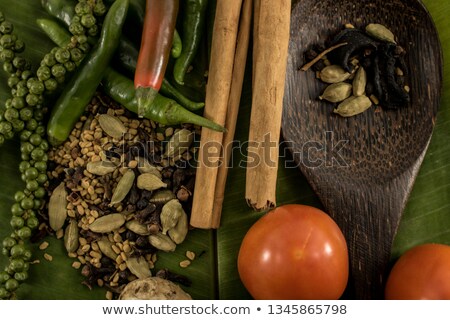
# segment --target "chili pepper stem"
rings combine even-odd
[[[138,106],[138,117],[143,118],[149,109],[150,109],[155,98],[158,93],[158,91],[153,88],[149,87],[140,87],[136,88],[136,95]]]
[[[175,103],[167,110],[166,116],[170,120],[176,121],[179,123],[190,123],[211,129],[215,131],[221,132],[225,132],[227,130],[218,124],[208,119],[193,113],[179,105]]]

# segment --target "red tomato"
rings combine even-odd
[[[450,299],[450,246],[441,244],[424,244],[413,248],[404,253],[395,264],[388,278],[385,290],[385,298],[398,300],[403,299],[409,299],[413,300],[424,299]]]
[[[325,213],[319,209],[303,205],[286,205],[277,208],[266,214],[251,227],[245,236],[241,245],[238,258],[238,269],[241,280],[254,299],[290,299],[294,300],[307,299],[338,299],[345,289],[348,279],[348,255],[346,241],[341,231],[335,222]]]

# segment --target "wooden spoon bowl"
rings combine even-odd
[[[297,163],[319,197],[328,212],[340,226],[347,240],[350,257],[350,277],[346,297],[359,299],[382,298],[389,264],[392,243],[409,194],[430,141],[440,100],[442,77],[442,53],[436,29],[429,14],[421,2],[414,0],[394,0],[389,2],[378,0],[292,0],[291,30],[282,126],[282,134]],[[297,70],[307,62],[304,57],[305,51],[316,44],[323,44],[327,38],[341,30],[347,22],[362,30],[368,23],[379,23],[385,25],[396,35],[398,42],[406,51],[406,61],[411,100],[408,106],[394,110],[387,110],[373,106],[368,111],[350,118],[343,118],[332,113],[334,105],[317,99],[327,85],[316,78],[312,70],[305,72]]]

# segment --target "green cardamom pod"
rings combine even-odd
[[[149,265],[145,259],[145,258],[141,256],[142,257],[131,257],[129,258],[125,261],[127,266],[131,273],[132,273],[140,279],[144,279],[152,276],[149,266]]]
[[[67,217],[67,191],[66,193],[64,182],[62,182],[53,192],[51,196],[50,196],[48,209],[49,221],[50,226],[55,232],[62,228]]]
[[[144,173],[150,173],[156,176],[160,179],[162,179],[162,175],[160,170],[155,166],[151,164],[150,163],[148,160],[143,157],[136,157],[135,159],[138,163],[138,169],[141,174]]]
[[[119,118],[106,114],[101,114],[98,118],[98,119],[100,126],[105,133],[112,137],[116,139],[121,139],[123,135],[127,132],[127,130],[125,126]]]
[[[166,203],[163,207],[160,216],[161,223],[162,229],[162,233],[166,235],[167,231],[176,226],[180,217],[184,214],[184,211],[178,199],[173,199]]]
[[[113,193],[110,205],[111,206],[115,204],[120,203],[127,195],[131,189],[132,188],[135,177],[133,170],[129,170],[125,172],[125,173],[120,179]]]
[[[99,248],[102,253],[103,254],[109,258],[115,261],[118,255],[112,248],[112,244],[110,240],[109,240],[107,236],[103,236],[100,240],[97,241]]]
[[[342,82],[346,80],[350,77],[351,74],[347,72],[341,67],[337,65],[329,65],[331,66],[327,66],[320,71],[320,78],[323,82],[330,83],[335,83]]]
[[[137,179],[137,187],[140,189],[144,189],[149,191],[153,191],[162,188],[166,188],[167,184],[165,183],[159,178],[151,173],[146,173],[139,175]]]
[[[110,232],[121,227],[125,222],[125,218],[122,214],[118,213],[113,213],[115,214],[110,214],[102,216],[103,217],[98,218],[87,227],[91,230],[91,231],[101,233],[105,233]]]
[[[360,96],[364,95],[367,81],[367,78],[366,73],[363,67],[360,67],[357,71],[353,80],[353,95],[356,96]]]
[[[322,99],[335,103],[340,102],[344,100],[350,96],[352,92],[352,85],[348,83],[342,82],[338,82],[340,83],[335,83],[330,85],[325,89],[323,93],[319,98],[322,100]]]
[[[144,236],[150,235],[151,232],[148,230],[146,225],[140,223],[136,220],[131,220],[126,222],[125,227],[130,230],[139,235]]]
[[[70,219],[69,225],[66,228],[64,238],[64,244],[66,249],[68,253],[72,253],[76,251],[78,249],[79,245],[79,230],[77,221],[74,219]]]
[[[380,40],[389,42],[394,43],[396,43],[394,34],[386,27],[384,25],[378,24],[368,24],[366,27],[366,33],[375,38]]]
[[[150,203],[161,204],[165,204],[171,200],[176,198],[175,194],[170,190],[166,189],[162,189],[164,190],[159,190],[155,192],[149,200]]]
[[[164,157],[174,157],[182,154],[188,150],[193,141],[194,137],[194,133],[186,129],[181,129],[173,135],[169,141],[168,141],[164,155]]]
[[[86,167],[86,170],[90,173],[101,176],[111,173],[116,169],[116,165],[110,161],[106,160],[107,161],[103,161],[89,162]]]
[[[167,252],[171,252],[175,251],[176,247],[176,245],[170,238],[170,237],[161,233],[156,233],[158,234],[153,234],[148,237],[149,241],[151,245],[160,250]]]
[[[188,218],[187,214],[183,212],[183,213],[179,219],[175,227],[169,229],[168,234],[171,239],[177,244],[178,244],[182,243],[185,239],[187,235],[189,227]]]
[[[371,100],[366,96],[365,95],[363,96],[355,97],[353,96],[347,99],[340,103],[336,109],[335,108],[334,113],[336,113],[342,116],[343,117],[350,117],[361,113],[368,109],[372,104]]]

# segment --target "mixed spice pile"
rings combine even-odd
[[[318,45],[306,51],[305,58],[310,61],[300,69],[306,71],[311,67],[316,73],[316,77],[328,85],[319,99],[338,104],[333,112],[343,117],[350,117],[362,113],[373,105],[381,106],[387,109],[393,109],[406,106],[410,99],[409,94],[410,88],[406,83],[407,69],[405,58],[406,51],[401,46],[397,44],[395,36],[390,30],[383,25],[374,23],[366,25],[364,32],[349,24],[329,41],[328,50]]]
[[[59,239],[64,237],[64,243],[70,257],[74,258],[73,267],[79,269],[86,278],[84,283],[90,287],[94,285],[105,286],[109,289],[108,298],[116,297],[128,282],[149,277],[154,266],[157,251],[174,251],[177,245],[184,241],[189,229],[188,220],[192,202],[192,194],[195,178],[195,169],[192,163],[196,149],[192,145],[199,128],[189,125],[177,128],[165,126],[146,119],[140,119],[103,96],[96,96],[88,107],[88,111],[77,124],[64,144],[49,151],[50,164],[48,174],[50,181],[49,190],[51,194],[48,206],[48,223]],[[192,252],[188,252],[188,258],[194,259]],[[190,264],[183,261],[183,266]]]

